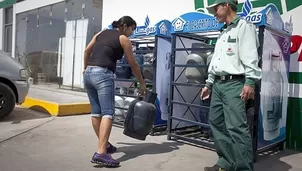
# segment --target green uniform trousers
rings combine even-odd
[[[230,80],[228,81],[216,81],[212,88],[211,103],[209,116],[209,120],[210,126],[212,130],[215,148],[217,153],[219,157],[217,164],[221,167],[229,171],[253,171],[253,159],[252,140],[247,121],[246,111],[245,106],[245,102],[241,99],[240,94],[244,85],[244,80]]]

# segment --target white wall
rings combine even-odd
[[[13,17],[13,33],[12,42],[13,46],[12,53],[12,57],[15,57],[15,53],[16,35],[16,15],[19,13],[25,12],[27,11],[41,7],[47,6],[48,5],[57,3],[65,1],[63,0],[25,0],[27,1],[20,2],[16,4],[14,4]]]
[[[4,47],[3,43],[4,39],[4,34],[3,36],[4,30],[4,15],[3,14],[4,10],[2,9],[0,9],[0,48],[2,51]]]
[[[121,17],[125,15],[129,15],[136,21],[138,25],[144,25],[146,15],[148,15],[150,20],[151,25],[155,24],[163,19],[172,20],[182,14],[187,12],[194,11],[194,0],[172,0],[172,4],[170,0],[155,0],[151,1],[133,0],[103,0],[103,16],[102,27],[105,28],[109,25],[115,20],[117,20]]]

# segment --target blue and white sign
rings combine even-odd
[[[219,23],[217,19],[211,15],[200,12],[191,12],[184,14],[177,18],[172,21],[172,28],[171,33],[190,32],[205,32],[209,31],[218,30],[223,26],[223,23]]]
[[[167,20],[162,20],[153,26],[150,26],[150,20],[148,16],[146,18],[145,25],[141,26],[138,26],[134,31],[132,36],[130,36],[130,38],[145,37],[161,36],[166,37],[171,37],[171,22]]]
[[[252,13],[253,6],[250,0],[246,0],[242,8],[242,11],[237,13],[239,16],[252,23],[258,26],[268,26],[272,28],[291,33],[293,29],[293,25],[290,20],[289,23],[283,22],[283,21],[277,7],[271,3],[266,6],[261,10],[257,12]],[[180,16],[172,21],[172,28],[171,33],[191,33],[198,32],[217,31],[221,29],[224,23],[219,23],[217,19],[213,15],[206,13],[199,12],[195,11],[197,12],[192,12],[186,13]]]
[[[238,15],[250,22],[251,22],[257,25],[258,26],[268,26],[274,29],[291,33],[293,29],[293,25],[291,21],[288,23],[283,21],[280,14],[278,9],[274,4],[270,3],[265,6],[262,10],[258,11],[259,12],[252,13],[253,6],[250,0],[246,0],[242,8],[242,12],[239,12]]]
[[[150,26],[150,20],[148,16],[146,18],[143,26],[137,26],[133,33],[129,38],[146,37],[160,36],[165,37],[171,37],[171,22],[167,20],[162,20],[153,26]],[[105,29],[113,29],[111,24]]]

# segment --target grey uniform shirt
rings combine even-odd
[[[211,88],[214,82],[215,75],[219,76],[232,75],[245,75],[246,80],[245,85],[254,86],[256,80],[261,79],[262,73],[261,69],[258,66],[258,61],[259,61],[257,48],[259,47],[259,43],[258,36],[255,25],[244,20],[237,16],[222,32],[218,38],[216,44],[212,60],[211,60],[208,71],[208,78],[206,81],[206,87]]]

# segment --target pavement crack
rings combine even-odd
[[[54,120],[55,119],[54,117],[49,120],[47,120],[47,121],[37,125],[31,128],[25,130],[15,135],[0,141],[0,145],[4,143],[17,137],[29,132],[42,126]]]

